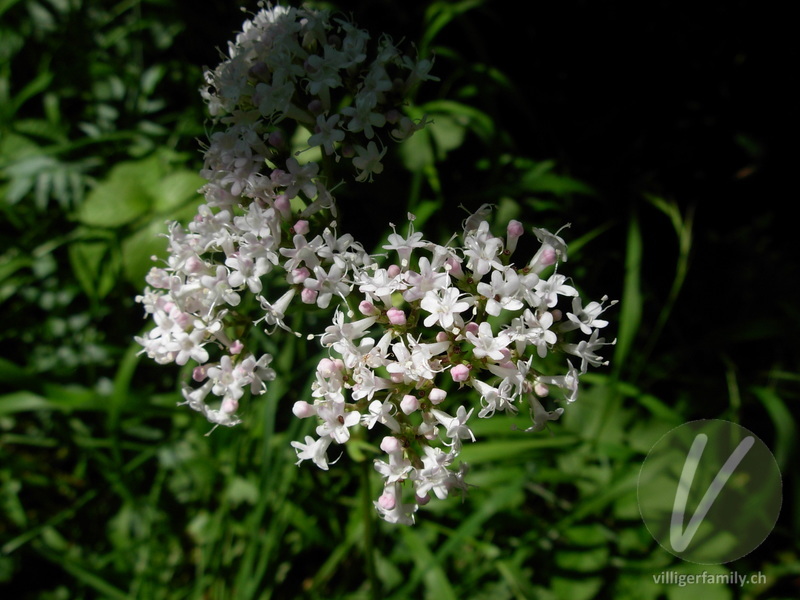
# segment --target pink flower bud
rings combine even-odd
[[[297,221],[293,227],[294,231],[298,234],[303,235],[307,234],[309,231],[309,224],[307,220],[302,219]]]
[[[322,102],[318,99],[314,99],[308,103],[307,107],[309,112],[314,115],[318,115],[322,113],[324,109]]]
[[[464,364],[458,364],[453,366],[450,372],[452,377],[455,382],[463,382],[469,380],[470,370],[468,366]]]
[[[546,397],[550,393],[548,388],[545,384],[539,383],[534,384],[534,392],[537,396],[542,397]]]
[[[359,303],[359,310],[363,315],[368,316],[372,316],[377,315],[380,311],[370,302],[365,300]]]
[[[325,378],[329,378],[335,374],[339,370],[337,363],[333,360],[328,358],[324,358],[320,360],[317,366],[317,370],[319,374]]]
[[[268,143],[272,146],[279,149],[283,148],[285,145],[285,138],[281,130],[275,130],[269,134],[268,139]]]
[[[394,325],[406,325],[406,317],[405,312],[401,310],[396,308],[391,308],[386,313],[390,323]]]
[[[430,499],[430,495],[426,493],[424,496],[416,495],[415,496],[416,501],[418,505],[423,506],[429,503]]]
[[[524,232],[524,228],[521,222],[515,220],[511,220],[508,224],[507,229],[507,233],[509,238],[519,238]]]
[[[227,414],[231,414],[235,413],[238,409],[239,404],[237,400],[228,397],[224,399],[220,407],[220,411]]]
[[[559,321],[562,319],[563,315],[562,311],[559,309],[554,309],[550,311],[553,317],[554,322],[555,321]]]
[[[473,321],[468,323],[465,326],[465,331],[470,333],[474,335],[478,335],[479,329],[479,324]]]
[[[382,450],[388,454],[394,453],[402,451],[402,446],[400,442],[396,437],[392,436],[385,436],[380,445],[381,450]]]
[[[301,293],[301,299],[303,303],[310,304],[314,304],[318,295],[318,291],[308,288],[304,288]]]
[[[244,348],[243,344],[240,340],[236,340],[229,346],[229,350],[232,355],[237,355],[241,353]]]
[[[507,238],[506,249],[509,254],[514,252],[517,246],[518,240],[524,232],[524,227],[519,221],[511,220],[507,227]]]
[[[195,256],[191,256],[185,261],[184,268],[187,273],[195,274],[200,273],[205,269],[205,264],[199,257]]]
[[[557,254],[554,248],[550,246],[545,246],[542,250],[538,260],[538,265],[542,268],[549,266],[555,263],[557,258]]]
[[[287,279],[288,283],[293,284],[300,284],[304,282],[310,275],[309,270],[305,267],[299,267],[301,268],[294,269],[287,275]]]
[[[394,383],[401,383],[404,381],[404,377],[402,373],[390,373],[390,380]]]
[[[465,276],[461,267],[461,263],[449,256],[446,261],[446,266],[449,266],[449,274],[459,279]]]
[[[448,341],[449,337],[447,333],[443,331],[439,331],[436,336],[436,340],[437,342],[441,342]]]
[[[436,405],[440,404],[447,396],[447,392],[441,389],[437,388],[433,388],[429,394],[429,398],[432,403]]]
[[[397,276],[401,271],[400,266],[396,265],[397,264],[392,264],[387,268],[387,272],[389,276],[389,277],[393,278]]]
[[[400,404],[401,411],[405,414],[408,415],[418,410],[419,406],[419,400],[415,396],[411,395],[405,395]]]
[[[208,365],[203,365],[194,368],[192,374],[192,379],[197,382],[203,382],[207,377],[207,371]]]
[[[274,202],[274,206],[276,210],[278,210],[282,217],[284,219],[288,220],[291,216],[291,207],[290,202],[283,193],[275,198]]]
[[[313,416],[317,414],[316,408],[312,405],[305,401],[300,400],[294,403],[292,411],[295,416],[302,419],[307,418]]]
[[[393,510],[396,505],[396,499],[394,495],[385,493],[379,497],[378,502],[379,506],[385,510]]]

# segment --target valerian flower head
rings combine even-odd
[[[409,222],[405,236],[393,226],[382,254],[370,255],[352,235],[339,231],[330,165],[342,165],[356,182],[368,182],[382,173],[390,139],[402,140],[430,122],[405,115],[415,85],[430,79],[431,61],[406,55],[385,36],[374,37],[331,12],[279,6],[264,8],[245,22],[219,66],[206,71],[203,95],[216,128],[204,149],[204,201],[189,225],[169,224],[167,261],[149,273],[144,293],[137,298],[154,327],[135,339],[157,364],[193,365],[191,381],[182,387],[183,404],[204,415],[214,427],[240,424],[250,396],[263,394],[276,375],[270,354],[259,350],[264,334],[315,340],[324,348],[307,397],[292,403],[293,415],[315,422],[315,435],[291,443],[299,465],[309,461],[324,471],[332,467],[329,451],[358,438],[373,437],[384,455],[372,461],[384,484],[374,508],[389,523],[413,524],[420,506],[467,490],[468,465],[458,460],[464,444],[478,443],[476,419],[530,414],[528,432],[540,431],[562,414],[563,406],[579,398],[579,379],[589,368],[608,364],[600,354],[608,343],[597,334],[609,322],[599,317],[615,302],[585,302],[563,268],[568,248],[559,234],[535,227],[532,232],[539,244],[533,256],[511,260],[526,229],[519,220],[504,224],[500,235],[492,234],[491,205],[483,205],[464,221],[462,233],[443,245],[429,240]],[[577,368],[564,355],[580,358]],[[301,140],[295,149],[288,140]]]

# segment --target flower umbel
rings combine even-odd
[[[464,444],[479,443],[473,429],[475,419],[530,413],[529,432],[541,431],[565,409],[546,405],[575,402],[582,373],[607,363],[600,354],[608,343],[598,334],[609,322],[598,317],[615,302],[584,302],[571,279],[560,270],[567,257],[567,245],[559,235],[534,227],[538,250],[524,262],[511,259],[526,228],[517,220],[504,225],[502,236],[492,234],[491,207],[484,205],[465,220],[462,233],[443,245],[429,240],[409,222],[405,237],[394,229],[381,255],[370,255],[352,235],[339,231],[337,206],[329,187],[332,166],[344,167],[355,182],[368,182],[382,173],[389,141],[403,139],[428,123],[404,115],[414,86],[430,77],[431,62],[406,56],[385,36],[370,45],[368,33],[326,11],[280,7],[264,8],[245,23],[222,64],[206,72],[202,94],[220,131],[213,132],[205,149],[203,203],[188,226],[169,225],[167,263],[151,270],[144,293],[136,298],[156,326],[136,340],[157,363],[194,364],[193,386],[184,383],[183,402],[217,426],[240,424],[239,409],[276,377],[270,354],[258,351],[263,333],[317,339],[327,354],[318,363],[309,396],[293,405],[294,416],[315,421],[315,435],[291,443],[299,464],[308,461],[327,471],[354,437],[374,436],[383,454],[373,461],[385,484],[374,508],[388,522],[412,524],[421,505],[466,490],[467,465],[458,460]],[[302,314],[313,310],[330,318],[320,329],[306,332]],[[319,147],[320,162],[301,160],[310,147]],[[299,132],[306,147],[293,151],[287,142]]]

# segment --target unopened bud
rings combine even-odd
[[[396,308],[391,308],[386,313],[390,323],[394,325],[406,325],[406,317],[405,312],[401,310]]]
[[[459,383],[469,380],[470,370],[468,366],[464,364],[458,364],[453,366],[450,373],[454,381]]]
[[[401,411],[405,414],[408,415],[418,410],[419,406],[419,400],[415,396],[411,395],[405,395],[400,404]]]
[[[294,415],[299,418],[307,418],[313,416],[317,414],[316,408],[312,405],[305,401],[296,401],[292,410]]]
[[[441,403],[447,396],[447,392],[441,389],[437,388],[433,388],[429,394],[429,398],[432,403],[436,405]]]
[[[385,436],[380,445],[381,450],[389,454],[398,452],[402,450],[402,446],[400,442],[396,437],[392,436]]]

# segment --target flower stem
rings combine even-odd
[[[370,589],[370,596],[373,600],[377,600],[381,597],[380,590],[380,584],[378,580],[375,565],[374,538],[375,510],[372,501],[372,496],[370,486],[370,478],[371,468],[370,461],[365,460],[361,462],[361,482],[363,530],[365,565],[366,574],[369,581]]]

